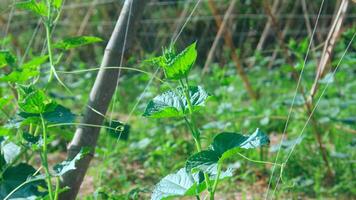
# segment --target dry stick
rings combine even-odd
[[[221,26],[220,26],[217,34],[210,49],[205,63],[202,72],[202,76],[204,76],[204,75],[208,70],[209,65],[210,65],[214,54],[217,46],[222,35],[225,29],[227,22],[229,18],[232,13],[234,7],[236,3],[236,1],[232,1],[229,6],[223,19]]]
[[[265,26],[259,41],[256,48],[257,51],[261,51],[263,48],[264,43],[267,37],[270,32],[270,30],[272,23],[271,18],[268,18],[268,20]],[[275,13],[276,13],[277,8],[279,4],[279,1],[281,0],[275,0],[272,7],[272,12]],[[253,65],[252,63],[251,67]]]
[[[272,54],[272,56],[269,63],[267,67],[269,69],[271,69],[273,65],[275,60],[277,57],[279,50],[280,52],[279,48],[278,48],[274,49],[274,50]],[[287,35],[287,31],[289,30],[291,23],[292,25],[293,19],[292,18],[288,19],[282,32],[282,37],[284,41],[285,36]],[[294,5],[291,12],[292,12],[293,15],[297,10],[299,1],[298,3],[298,1],[297,0],[294,4]],[[284,8],[283,4],[280,9],[281,10],[285,9]],[[286,6],[285,3],[284,5]]]
[[[258,98],[256,93],[253,89],[245,72],[240,62],[240,58],[239,57],[235,51],[235,46],[234,46],[231,32],[227,29],[226,29],[224,33],[224,37],[225,43],[230,49],[231,50],[230,55],[236,66],[238,73],[242,80],[247,91],[249,95],[253,100],[257,100]],[[216,6],[213,0],[208,0],[208,5],[211,11],[214,16],[215,21],[218,28],[222,27],[222,20],[219,14],[218,13]],[[233,3],[237,0],[232,0],[230,4],[235,4]]]
[[[308,35],[311,36],[312,34],[312,30],[311,25],[309,20],[309,16],[306,2],[305,0],[301,0],[302,7],[303,13],[304,18],[306,27],[307,27]],[[315,49],[314,41],[311,41],[311,45],[312,49]]]
[[[295,80],[299,81],[300,79],[299,75],[294,66],[294,64],[290,57],[288,55],[289,52],[287,47],[284,42],[282,33],[279,29],[279,25],[277,20],[271,11],[271,10],[267,2],[268,1],[264,1],[264,7],[267,13],[272,20],[272,23],[275,30],[276,31],[278,40],[281,47],[284,52],[283,54],[285,58],[288,63],[292,68],[292,75]],[[327,175],[328,181],[329,181],[333,180],[334,174],[329,163],[327,151],[322,142],[321,131],[318,123],[314,116],[312,116],[311,119],[312,127],[314,131],[315,136],[318,143],[319,149],[322,155],[322,158],[326,166],[327,170]],[[313,106],[311,101],[308,101],[304,90],[303,87],[298,87],[299,91],[304,99],[306,111],[308,116],[312,113]]]
[[[93,156],[99,134],[100,128],[96,127],[91,127],[79,126],[76,131],[74,136],[68,148],[68,159],[73,159],[83,147],[91,147],[91,154],[85,155],[84,158],[77,162],[76,169],[64,174],[61,178],[61,187],[69,186],[69,190],[61,194],[59,199],[64,200],[73,200],[75,199],[90,162]],[[130,6],[132,6],[130,25],[128,31],[129,35],[125,51],[130,47],[129,43],[134,33],[134,25],[143,10],[146,0],[126,0],[106,48],[101,65],[102,67],[119,65],[119,59],[116,57],[122,53],[122,46],[124,42],[126,28],[128,21]],[[113,93],[115,90],[118,77],[118,69],[106,70],[108,69],[101,69],[98,74],[90,94],[88,105],[101,113],[106,113],[112,97]],[[82,123],[86,124],[101,125],[103,122],[103,117],[95,112],[91,109],[86,109],[82,122]]]
[[[310,97],[312,100],[317,91],[318,87],[318,83],[319,81],[325,73],[327,64],[330,60],[333,48],[334,48],[335,44],[336,41],[340,33],[342,23],[343,23],[348,6],[349,2],[348,0],[342,0],[342,1],[338,9],[337,14],[330,29],[330,31],[325,42],[325,44],[319,64],[317,68],[317,71],[315,79],[312,88],[310,92]]]

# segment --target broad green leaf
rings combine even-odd
[[[0,82],[4,82],[19,83],[21,84],[24,83],[30,79],[30,78],[35,77],[39,75],[39,70],[37,69],[30,68],[26,68],[22,70],[12,71],[11,73],[4,76],[0,77]]]
[[[213,142],[212,144],[213,150],[217,152],[221,155],[227,151],[229,150],[237,147],[247,149],[260,147],[260,146],[268,144],[269,142],[268,136],[267,136],[262,132],[261,132],[258,128],[254,133],[249,136],[245,136],[240,134],[234,133],[225,132],[220,134],[215,137]]]
[[[169,199],[174,197],[185,196],[194,196],[196,192],[196,181],[193,176],[187,173],[185,168],[183,168],[174,174],[170,174],[163,178],[155,187],[152,194],[151,199],[152,200],[158,200]]]
[[[61,105],[57,105],[53,111],[48,111],[43,114],[43,116],[44,120],[51,124],[64,123],[70,123],[74,121],[76,115],[71,112],[70,109],[67,108]]]
[[[8,194],[21,184],[27,180],[35,177],[31,176],[37,171],[33,167],[24,163],[22,163],[15,166],[7,168],[3,174],[2,179],[0,183],[0,199],[4,199]],[[11,195],[10,199],[35,199],[36,197],[43,196],[45,193],[37,191],[39,186],[44,188],[47,186],[42,178],[36,178],[31,182],[25,185],[18,190],[12,195]]]
[[[163,178],[155,187],[151,196],[151,200],[160,200],[171,199],[175,197],[191,196],[195,196],[202,192],[206,189],[206,185],[204,181],[204,176],[200,172],[194,173],[187,173],[187,169],[181,168],[179,171],[173,174],[170,174]],[[232,172],[230,169],[222,172],[219,179],[223,179],[227,177],[232,177]],[[217,171],[216,168],[212,171],[212,176],[209,177],[209,182],[212,184],[216,177]]]
[[[196,46],[196,42],[195,42],[189,46],[177,55],[172,49],[170,49],[164,52],[164,56],[157,57],[147,61],[150,62],[159,66],[163,68],[166,76],[169,79],[178,80],[186,77],[189,73],[191,68],[194,64],[196,60],[197,56]]]
[[[105,122],[105,126],[109,127],[111,128],[106,128],[107,131],[110,135],[111,136],[117,139],[127,141],[129,137],[130,129],[130,125],[122,123],[123,122],[118,121],[114,121],[112,120],[111,122],[107,121]]]
[[[169,90],[160,95],[156,96],[154,99],[149,102],[144,112],[143,116],[147,117],[156,118],[179,117],[189,114],[189,109],[187,101],[184,95],[183,89],[179,86],[176,91]],[[189,93],[191,104],[192,102],[193,111],[196,111],[202,107],[205,106],[205,102],[209,95],[201,86],[193,86],[189,88]]]
[[[31,114],[44,114],[42,113],[53,111],[55,107],[56,109],[56,104],[51,98],[47,96],[43,90],[35,90],[29,93],[20,95],[18,103],[19,107],[23,112]]]
[[[1,50],[0,53],[0,68],[7,66],[5,65],[14,66],[16,61],[16,57],[8,51]]]
[[[212,167],[219,161],[219,157],[220,155],[216,152],[212,150],[206,150],[196,153],[189,157],[186,163],[186,169],[188,173],[191,173],[193,169],[197,168],[198,169],[204,172],[207,172]]]
[[[80,152],[71,160],[64,161],[54,166],[53,168],[55,172],[54,176],[60,176],[64,174],[69,171],[77,169],[76,168],[75,164],[87,154],[89,153],[89,150],[85,148],[82,148]]]
[[[21,151],[21,147],[12,142],[7,142],[6,140],[2,142],[1,143],[1,152],[3,155],[5,160],[8,164],[13,162],[20,153]]]
[[[47,123],[52,124],[66,123],[70,123],[74,121],[76,115],[72,113],[69,109],[61,105],[55,104],[56,106],[53,110],[42,113],[44,119]],[[27,125],[30,123],[36,124],[40,124],[41,122],[40,114],[33,113],[19,112],[15,117],[10,120],[6,125],[7,128],[18,128],[22,126],[20,125]]]
[[[40,66],[40,65],[44,63],[48,60],[48,56],[47,55],[45,56],[41,56],[32,58],[31,60],[25,63],[20,67],[24,69],[29,68],[36,68]]]
[[[79,36],[77,37],[76,37],[65,39],[53,45],[53,47],[58,49],[67,50],[90,44],[104,41],[100,38],[91,36]]]
[[[38,1],[38,2],[35,0],[29,0],[27,1],[17,2],[16,5],[17,8],[30,11],[34,13],[35,14],[42,16],[47,16],[48,12],[47,11],[47,5],[43,2],[45,1]]]
[[[189,157],[186,163],[186,169],[190,172],[195,169],[198,169],[209,173],[218,163],[223,161],[228,158],[234,156],[241,148],[244,149],[256,148],[269,143],[268,137],[258,129],[254,133],[249,136],[245,136],[240,134],[227,132],[222,133],[216,136],[211,146],[213,149],[203,151],[196,153]]]

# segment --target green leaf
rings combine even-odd
[[[53,111],[45,112],[43,115],[44,120],[51,124],[64,123],[70,123],[74,121],[76,115],[71,112],[70,109],[67,108],[61,105],[57,105]]]
[[[61,8],[62,2],[62,0],[52,0],[53,6],[58,9]]]
[[[212,150],[203,150],[203,151],[196,153],[189,157],[186,163],[186,167],[187,173],[191,173],[193,169],[197,169],[196,168],[204,172],[210,171],[208,170],[219,161],[219,157],[220,155],[216,152]]]
[[[193,43],[186,48],[180,53],[176,54],[173,49],[170,49],[164,52],[164,55],[159,57],[148,60],[148,62],[150,62],[159,66],[163,68],[166,76],[169,79],[178,80],[182,78],[185,78],[189,73],[191,68],[194,64],[196,60],[197,56],[196,46],[196,42]]]
[[[129,137],[130,129],[130,125],[122,123],[123,122],[117,121],[112,120],[111,122],[107,121],[105,122],[105,126],[107,126],[106,130],[110,135],[111,136],[117,139],[127,141]],[[109,127],[111,128],[108,128]]]
[[[0,53],[0,68],[5,67],[7,65],[11,66],[11,67],[15,65],[16,59],[16,57],[8,51],[1,50]]]
[[[71,160],[64,161],[54,166],[54,168],[53,168],[55,172],[54,176],[60,176],[72,170],[75,170],[76,168],[75,164],[87,154],[89,153],[89,150],[86,148],[82,148],[80,152]]]
[[[21,68],[15,71],[12,71],[10,74],[0,77],[0,81],[16,83],[24,83],[30,79],[31,78],[39,75],[39,66],[44,63],[48,60],[48,56],[39,56],[41,57],[36,57],[21,66]]]
[[[23,112],[31,114],[43,114],[43,113],[52,111],[56,107],[56,103],[49,97],[47,96],[43,90],[35,90],[31,92],[24,95],[23,94],[19,96],[19,100],[18,103],[19,107]]]
[[[163,178],[155,187],[152,194],[151,199],[152,200],[158,200],[169,199],[173,197],[186,196],[194,196],[196,192],[196,185],[197,175],[199,174],[194,174],[195,178],[191,175],[187,173],[185,168],[183,168],[174,174],[170,174]]]
[[[221,155],[227,151],[229,150],[237,147],[247,149],[261,147],[259,146],[265,145],[269,143],[269,138],[262,132],[258,129],[254,132],[254,133],[249,136],[245,136],[240,134],[227,132],[221,133],[215,137],[213,142],[212,144],[213,150],[217,152]]]
[[[63,50],[67,50],[90,44],[104,41],[100,38],[91,36],[79,36],[77,37],[76,37],[65,39],[53,45],[54,48],[62,49]]]
[[[152,100],[148,104],[143,115],[144,117],[158,118],[177,117],[181,117],[189,113],[189,109],[188,104],[184,95],[183,87],[178,87],[176,91],[171,90],[167,91],[162,94],[157,96]],[[200,86],[191,86],[189,89],[189,93],[191,104],[192,102],[193,112],[198,110],[205,105],[205,101],[210,95]]]
[[[7,168],[3,174],[3,179],[0,183],[0,199],[4,199],[8,194],[21,184],[30,179],[36,171],[33,167],[29,165],[24,163],[20,163],[19,165],[12,167]],[[38,177],[37,179],[25,185],[18,190],[12,195],[11,195],[10,199],[34,199],[39,196],[43,196],[44,194],[38,190],[39,185],[44,188],[46,187],[45,181]]]
[[[47,11],[47,5],[42,1],[36,2],[38,1],[33,0],[29,0],[27,1],[17,2],[16,5],[17,8],[30,11],[34,13],[35,14],[42,16],[47,16],[48,12]]]
[[[194,154],[187,159],[186,166],[187,172],[192,172],[192,170],[196,169],[200,170],[204,172],[211,173],[211,170],[215,168],[217,164],[234,155],[242,148],[245,149],[256,148],[269,143],[268,137],[258,129],[254,133],[249,136],[245,136],[240,134],[227,132],[222,133],[216,136],[212,144],[212,149],[199,152]]]

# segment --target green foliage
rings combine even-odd
[[[130,125],[122,123],[123,122],[117,121],[111,120],[113,121],[107,121],[105,122],[105,126],[107,126],[106,130],[112,137],[117,139],[126,141],[129,139],[130,129]]]
[[[25,1],[17,2],[16,5],[17,8],[30,11],[40,16],[47,16],[48,12],[46,4],[44,1],[28,0],[29,1]]]
[[[0,68],[5,67],[6,65],[10,65],[8,66],[12,67],[14,66],[16,61],[16,57],[8,51],[1,50],[0,53]]]
[[[15,166],[7,168],[3,173],[0,183],[0,198],[3,199],[11,192],[20,185],[27,181],[29,182],[23,186],[11,195],[11,199],[33,199],[44,195],[44,193],[39,191],[39,187],[46,187],[44,182],[40,177],[40,179],[33,177],[36,171],[33,167],[25,163],[21,163]],[[30,183],[31,178],[33,179]]]
[[[157,96],[152,100],[148,104],[143,115],[143,116],[147,117],[156,118],[181,117],[185,116],[185,115],[189,114],[189,107],[187,99],[185,97],[184,92],[182,87],[179,87],[175,90],[171,90],[167,91],[162,94]],[[208,99],[209,95],[201,86],[189,86],[189,93],[190,101],[192,105],[193,111],[194,112],[198,110],[205,105],[206,100]]]
[[[196,60],[197,56],[196,46],[196,42],[195,42],[178,54],[176,54],[175,49],[174,51],[173,47],[168,49],[169,50],[165,50],[163,55],[149,60],[147,62],[151,63],[160,67],[164,69],[165,74],[168,79],[178,80],[187,77],[189,73],[191,68],[194,64]]]
[[[68,50],[86,45],[94,43],[102,42],[103,40],[97,37],[89,36],[77,36],[79,37],[68,38],[63,40],[59,42],[54,44],[53,47],[58,49],[67,50]]]

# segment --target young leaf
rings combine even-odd
[[[54,7],[58,9],[60,8],[62,4],[62,0],[51,0],[54,2],[52,2]]]
[[[87,154],[89,153],[89,150],[85,148],[84,148],[71,160],[64,161],[54,166],[53,168],[55,172],[54,176],[60,176],[64,174],[69,171],[76,169],[76,162],[77,162],[81,159]]]
[[[56,106],[55,102],[53,102],[51,98],[47,96],[46,95],[43,90],[35,90],[31,92],[24,95],[20,95],[19,98],[18,104],[21,110],[26,113],[33,114],[41,114],[47,112],[53,111]]]
[[[67,50],[90,44],[104,41],[100,38],[91,36],[77,36],[79,37],[68,38],[61,41],[53,45],[53,47],[58,49]]]
[[[189,109],[188,104],[184,95],[183,87],[178,87],[176,91],[169,90],[160,95],[156,96],[154,99],[149,102],[144,112],[143,116],[147,117],[156,118],[179,117],[181,117],[189,113]],[[205,106],[205,102],[209,95],[201,86],[193,86],[189,88],[189,94],[191,103],[193,107],[193,111],[198,111],[201,107]]]
[[[29,0],[27,1],[17,2],[16,5],[17,8],[27,10],[32,12],[40,16],[47,16],[47,5],[42,1],[37,2],[36,0]]]
[[[185,78],[189,73],[191,68],[195,62],[197,57],[196,45],[196,42],[190,45],[180,53],[176,55],[175,56],[175,52],[171,49],[163,53],[165,54],[164,55],[147,61],[158,65],[164,69],[165,74],[168,79],[178,80],[182,78]]]
[[[24,83],[31,78],[39,75],[39,66],[48,60],[48,56],[39,56],[41,57],[36,57],[24,64],[23,64],[19,70],[13,71],[9,74],[2,77],[0,77],[0,81],[16,83]]]
[[[1,50],[0,53],[0,68],[5,67],[7,65],[11,66],[11,67],[15,65],[16,59],[16,57],[8,51]]]

